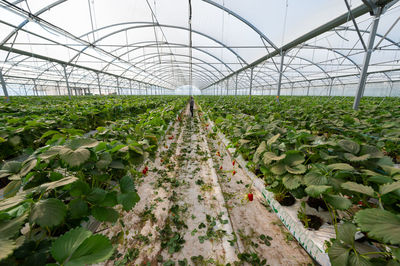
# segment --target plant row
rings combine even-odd
[[[28,159],[22,162],[7,162],[0,171],[0,178],[11,181],[3,190],[4,199],[0,200],[0,265],[32,264],[37,265],[83,265],[101,262],[110,258],[114,251],[112,241],[105,236],[96,233],[96,229],[100,223],[122,223],[123,212],[131,210],[140,199],[135,186],[135,181],[143,176],[139,170],[145,160],[155,154],[159,143],[167,128],[185,104],[183,99],[179,98],[169,101],[159,98],[165,103],[145,114],[141,114],[125,120],[118,120],[112,125],[99,130],[91,139],[75,136],[66,139],[62,138],[48,146],[37,149]]]
[[[153,109],[167,102],[174,100],[174,97],[152,98],[127,96],[125,97],[106,98],[104,97],[80,97],[69,100],[65,97],[39,97],[41,98],[14,97],[12,102],[0,105],[0,150],[2,151],[0,155],[0,161],[13,158],[24,152],[30,154],[36,149],[45,145],[47,141],[52,141],[59,138],[60,136],[65,138],[76,135],[82,135],[101,126],[104,126],[107,122],[144,113],[149,109]]]
[[[216,128],[225,134],[239,153],[248,161],[248,168],[265,181],[268,190],[275,194],[275,199],[283,205],[293,205],[296,199],[302,201],[297,216],[307,228],[313,226],[319,227],[324,222],[317,216],[309,215],[306,208],[313,208],[319,212],[327,211],[330,217],[329,221],[335,228],[336,238],[326,243],[328,252],[332,265],[397,265],[400,261],[400,169],[395,166],[399,161],[400,119],[399,100],[363,98],[360,111],[350,110],[352,98],[306,97],[281,97],[279,103],[273,97],[254,97],[250,100],[246,97],[199,97],[198,101],[209,118],[215,122]],[[360,241],[367,241],[372,251],[366,252],[358,246]],[[354,238],[361,233],[362,239]]]

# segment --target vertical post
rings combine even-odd
[[[391,95],[393,87],[393,82],[391,79],[390,84],[390,89],[388,97],[391,97]]]
[[[9,102],[10,101],[8,93],[6,86],[6,85],[2,72],[1,68],[0,70],[0,78],[4,94],[5,98],[5,102]]]
[[[226,95],[228,95],[229,79],[227,79],[226,82]]]
[[[68,76],[66,71],[66,67],[64,64],[63,67],[66,83],[67,89],[69,97],[70,100],[71,98],[71,93],[69,84],[68,80]],[[36,88],[36,83],[35,86]],[[35,81],[34,82],[35,84]]]
[[[235,81],[235,98],[237,95],[238,81],[238,74],[236,74]]]
[[[120,95],[121,95],[119,83],[119,79],[117,76],[116,80],[117,78],[117,94]]]
[[[311,82],[310,80],[308,85],[307,92],[307,96],[309,96],[309,91],[311,83]]]
[[[99,95],[103,95],[101,93],[100,81],[99,77],[99,73],[98,72],[96,73],[97,77],[98,85]]]
[[[253,72],[254,68],[252,66],[250,76],[250,88],[249,95],[249,99],[251,99],[252,93],[253,79]]]
[[[131,80],[129,80],[130,96],[131,95],[133,95],[132,88]]]
[[[291,87],[291,96],[293,96],[293,92],[294,82],[292,82]]]
[[[56,84],[57,87],[57,91],[59,96],[61,96],[60,88],[59,81],[56,82],[57,86]]]
[[[34,78],[33,80],[34,85],[33,90],[33,94],[34,96],[38,96],[37,92],[37,88],[36,81]]]
[[[283,72],[283,68],[284,62],[285,51],[281,51],[281,59],[280,64],[279,77],[278,84],[277,99],[279,102],[279,98],[281,91],[281,84]]]
[[[366,81],[368,75],[367,73],[370,61],[371,55],[373,51],[374,40],[375,40],[377,29],[379,24],[380,16],[382,11],[382,7],[378,7],[376,11],[375,11],[373,23],[371,31],[370,31],[368,43],[367,50],[364,55],[363,65],[359,82],[358,87],[353,105],[353,109],[356,110],[358,109],[360,101],[364,93]]]
[[[28,96],[27,91],[25,83],[23,86],[24,88],[25,96],[27,96],[27,94]]]
[[[329,95],[327,96],[331,96],[332,86],[333,88],[334,77],[331,78],[331,79],[329,91]]]

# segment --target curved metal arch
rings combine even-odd
[[[197,73],[193,73],[194,76],[200,80],[207,83],[213,81],[211,78],[210,80],[208,76],[203,76],[196,72]],[[162,73],[162,78],[168,77],[167,78],[166,80],[170,81],[171,79],[172,81],[173,77],[170,73],[169,71],[162,71],[163,75]],[[168,68],[164,68],[166,69],[170,69],[169,66]]]
[[[217,78],[214,74],[208,70],[204,71],[204,69],[202,66],[198,65],[193,65],[193,66],[201,68],[201,70],[198,69],[194,69],[193,74],[198,73],[208,78],[210,80],[208,81],[213,81],[218,80],[218,76]],[[167,68],[171,68],[171,66],[167,64],[162,64],[164,65],[153,65],[151,70],[150,71],[156,72],[160,70],[161,69],[163,70]],[[151,77],[147,77],[143,79],[143,81],[148,82],[154,81],[152,80],[155,78]],[[185,71],[187,71],[188,67],[183,65],[180,67]],[[213,74],[212,76],[206,73],[209,72]],[[172,68],[171,71],[168,73],[173,73],[173,72]],[[186,75],[184,74],[186,73],[182,73],[182,76]],[[216,77],[214,79],[213,76],[214,76]],[[173,74],[170,75],[174,76]]]
[[[186,64],[188,63],[183,61],[171,60],[173,61],[168,61],[161,64],[158,62],[153,63],[145,69],[147,70],[145,71],[153,70],[153,66],[154,67],[158,65],[165,65],[173,62],[176,63],[186,63]],[[194,63],[192,64],[202,69],[207,72],[211,73],[217,80],[219,79],[218,76],[214,74],[211,70],[204,67],[196,63]],[[157,57],[160,56],[168,56],[171,54],[160,54],[156,53],[155,55],[145,59],[146,60],[152,59]],[[189,57],[191,56],[186,55],[180,55],[176,54],[176,56]],[[223,76],[222,72],[220,72],[217,68],[213,67],[216,71],[217,71]],[[197,60],[199,59],[192,57],[193,58]],[[198,61],[202,62],[201,60]],[[178,67],[182,67],[182,64],[181,66]],[[136,78],[136,75],[135,77],[132,78]],[[144,62],[144,60],[141,61]],[[170,65],[169,67],[171,67]]]
[[[143,25],[128,27],[114,31],[105,35],[98,39],[93,42],[92,45],[104,39],[121,32],[126,31],[133,29],[145,28],[152,27],[157,27],[155,26],[189,31],[191,30],[187,27],[156,23],[150,22],[123,22],[125,23],[120,23],[108,25],[91,31],[84,34],[78,37],[80,38],[105,29],[118,26],[136,24],[145,24]],[[209,35],[199,31],[191,29],[192,32],[202,36],[215,42],[227,49],[232,53],[239,59],[243,61],[246,65],[248,64],[241,56],[228,46],[222,42],[214,38]],[[80,51],[83,52],[91,46],[89,45],[85,47]],[[72,59],[68,62],[72,62],[80,53],[71,58]]]
[[[152,43],[134,48],[123,53],[118,55],[118,57],[121,57],[129,53],[139,49],[155,46],[158,44],[167,44],[184,47],[189,47],[189,45],[187,45],[179,43],[161,42],[151,41]],[[222,64],[232,72],[234,71],[223,61],[214,55],[207,51],[206,50],[195,47],[193,47],[191,48],[202,52],[212,57],[218,61]],[[126,47],[127,46],[122,46],[112,51],[111,52],[111,53],[115,52]],[[116,60],[116,58],[115,58],[103,68],[103,70],[112,62]],[[135,43],[132,43],[129,45],[141,43],[143,42],[139,42]]]
[[[150,56],[150,57],[145,58],[142,60],[136,62],[135,64],[139,64],[146,61],[150,59],[152,59],[158,56],[173,56],[186,57],[190,58],[190,56],[182,54],[172,53],[150,53],[135,57],[135,59],[147,56],[151,55]],[[192,58],[201,62],[211,67],[223,76],[224,76],[223,73],[214,66],[203,60],[197,57],[193,57],[192,55]],[[141,74],[143,72],[139,72],[132,78],[134,78]],[[121,73],[124,74],[124,73],[125,72]],[[146,69],[147,71],[147,68]]]
[[[28,19],[30,18],[26,19],[22,22],[13,30],[2,40],[0,45],[4,45],[9,39],[27,24],[29,23],[30,19]],[[62,3],[68,1],[66,0],[59,0],[46,6],[35,13],[33,14],[36,18],[37,17],[45,12],[50,10],[52,8]]]
[[[384,35],[377,33],[376,32],[376,36],[383,38],[384,36],[384,40],[385,40],[391,43],[399,48],[400,48],[400,43],[397,42],[386,36],[385,38]],[[348,30],[352,31],[356,31],[357,30],[350,27],[343,26],[339,26],[334,29],[334,30],[339,31],[344,31]],[[369,34],[371,32],[368,30],[359,29],[360,32],[367,33]]]
[[[192,76],[194,76],[200,80],[207,83],[210,82],[214,81],[207,76],[201,75],[197,72],[192,74],[194,75]],[[170,81],[173,77],[169,71],[163,71],[162,73],[164,74],[160,75],[163,78],[168,77],[172,78],[170,79],[165,79]]]
[[[275,50],[279,50],[279,48],[268,38],[256,27],[251,23],[236,13],[229,9],[219,4],[209,0],[201,0],[204,2],[214,6],[226,12],[239,20],[244,23],[252,29],[257,33],[258,33],[260,37],[261,37],[269,43]]]

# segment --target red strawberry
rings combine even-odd
[[[148,171],[148,166],[145,166],[146,171]]]
[[[235,169],[234,171],[233,169],[232,175],[235,175],[236,173]]]
[[[221,165],[219,169],[222,170],[223,168]]]
[[[173,136],[170,136],[169,138],[170,140],[173,139]]]
[[[218,156],[220,156],[220,152],[219,151],[215,154]]]
[[[147,172],[146,168],[142,170],[142,172],[145,176]]]
[[[233,167],[235,165],[235,161],[233,161],[232,163]]]
[[[248,193],[248,195],[247,196],[249,201],[253,201],[253,194],[252,193]]]

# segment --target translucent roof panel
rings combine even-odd
[[[371,9],[360,0],[347,0],[349,7],[341,0],[266,1],[262,0],[245,1],[237,0],[119,0],[115,1],[103,0],[18,0],[10,1],[0,0],[0,67],[7,83],[22,84],[41,84],[50,88],[59,85],[66,86],[66,77],[77,86],[97,87],[101,84],[131,86],[140,89],[155,87],[174,89],[190,84],[201,89],[209,90],[216,86],[233,89],[238,79],[238,87],[248,87],[252,79],[255,87],[276,89],[280,74],[280,64],[282,61],[282,88],[302,88],[308,84],[319,84],[323,86],[336,86],[357,83],[361,72],[374,17],[370,13]],[[377,5],[385,7],[380,19],[368,71],[371,82],[398,82],[398,68],[400,41],[400,2],[387,0],[370,0]],[[189,21],[189,9],[192,13],[191,27]],[[314,35],[310,34],[317,28],[321,29]],[[331,23],[341,17],[341,23]]]

